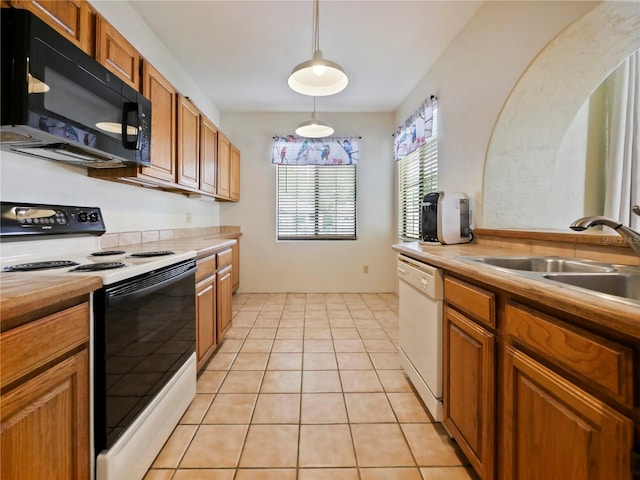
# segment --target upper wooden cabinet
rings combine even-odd
[[[232,145],[231,147],[230,170],[230,186],[230,199],[234,201],[238,201],[240,196],[240,152],[236,147]]]
[[[231,152],[231,142],[219,131],[218,138],[218,152],[217,175],[217,196],[225,198],[229,198],[230,194],[230,174]]]
[[[200,113],[190,100],[182,95],[178,95],[178,104],[177,143],[178,147],[177,164],[177,183],[184,186],[198,190],[200,183]]]
[[[114,73],[129,85],[137,90],[140,88],[140,54],[120,33],[101,16],[97,16],[96,23],[96,57],[97,61]]]
[[[201,130],[200,135],[200,191],[214,195],[217,193],[216,174],[216,169],[218,154],[217,150],[218,142],[218,130],[212,122],[204,116],[201,116],[201,121],[200,126]]]
[[[143,83],[142,94],[150,100],[152,104],[151,157],[151,166],[142,168],[142,174],[169,182],[176,182],[176,100],[177,94],[175,89],[149,62],[143,61]]]
[[[45,22],[87,53],[93,56],[95,49],[95,14],[88,3],[83,0],[10,0],[9,5],[31,11]]]

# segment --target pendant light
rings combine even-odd
[[[329,136],[334,133],[333,127],[327,122],[319,118],[316,111],[315,102],[315,96],[314,99],[314,107],[311,119],[301,123],[296,129],[295,132],[298,136],[309,138],[321,138]]]
[[[298,64],[293,70],[288,79],[288,85],[295,91],[302,94],[312,96],[323,96],[335,94],[343,90],[348,85],[348,78],[340,64],[324,59],[322,52],[319,48],[319,0],[315,0],[314,24],[313,59]]]

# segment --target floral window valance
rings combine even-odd
[[[274,137],[272,151],[272,163],[286,165],[344,165],[357,164],[359,160],[359,137],[354,136],[344,137],[306,138],[292,135]]]
[[[429,99],[425,100],[418,110],[407,119],[404,124],[397,129],[394,136],[394,161],[397,161],[415,150],[429,141],[434,136],[433,125],[433,118],[436,107],[436,97],[432,96]]]

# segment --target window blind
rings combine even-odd
[[[420,204],[425,194],[437,189],[438,158],[436,137],[434,135],[428,142],[404,157],[397,162],[398,180],[398,232],[400,238],[413,239],[418,240],[420,232]]]
[[[356,240],[356,165],[277,165],[277,239],[284,240]]]

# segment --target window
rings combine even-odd
[[[277,240],[356,240],[356,165],[286,165],[278,164],[277,169]]]
[[[436,108],[433,112],[433,135],[427,139],[426,143],[397,161],[398,195],[398,233],[400,238],[419,240],[420,236],[420,205],[425,194],[437,190],[438,165]]]

